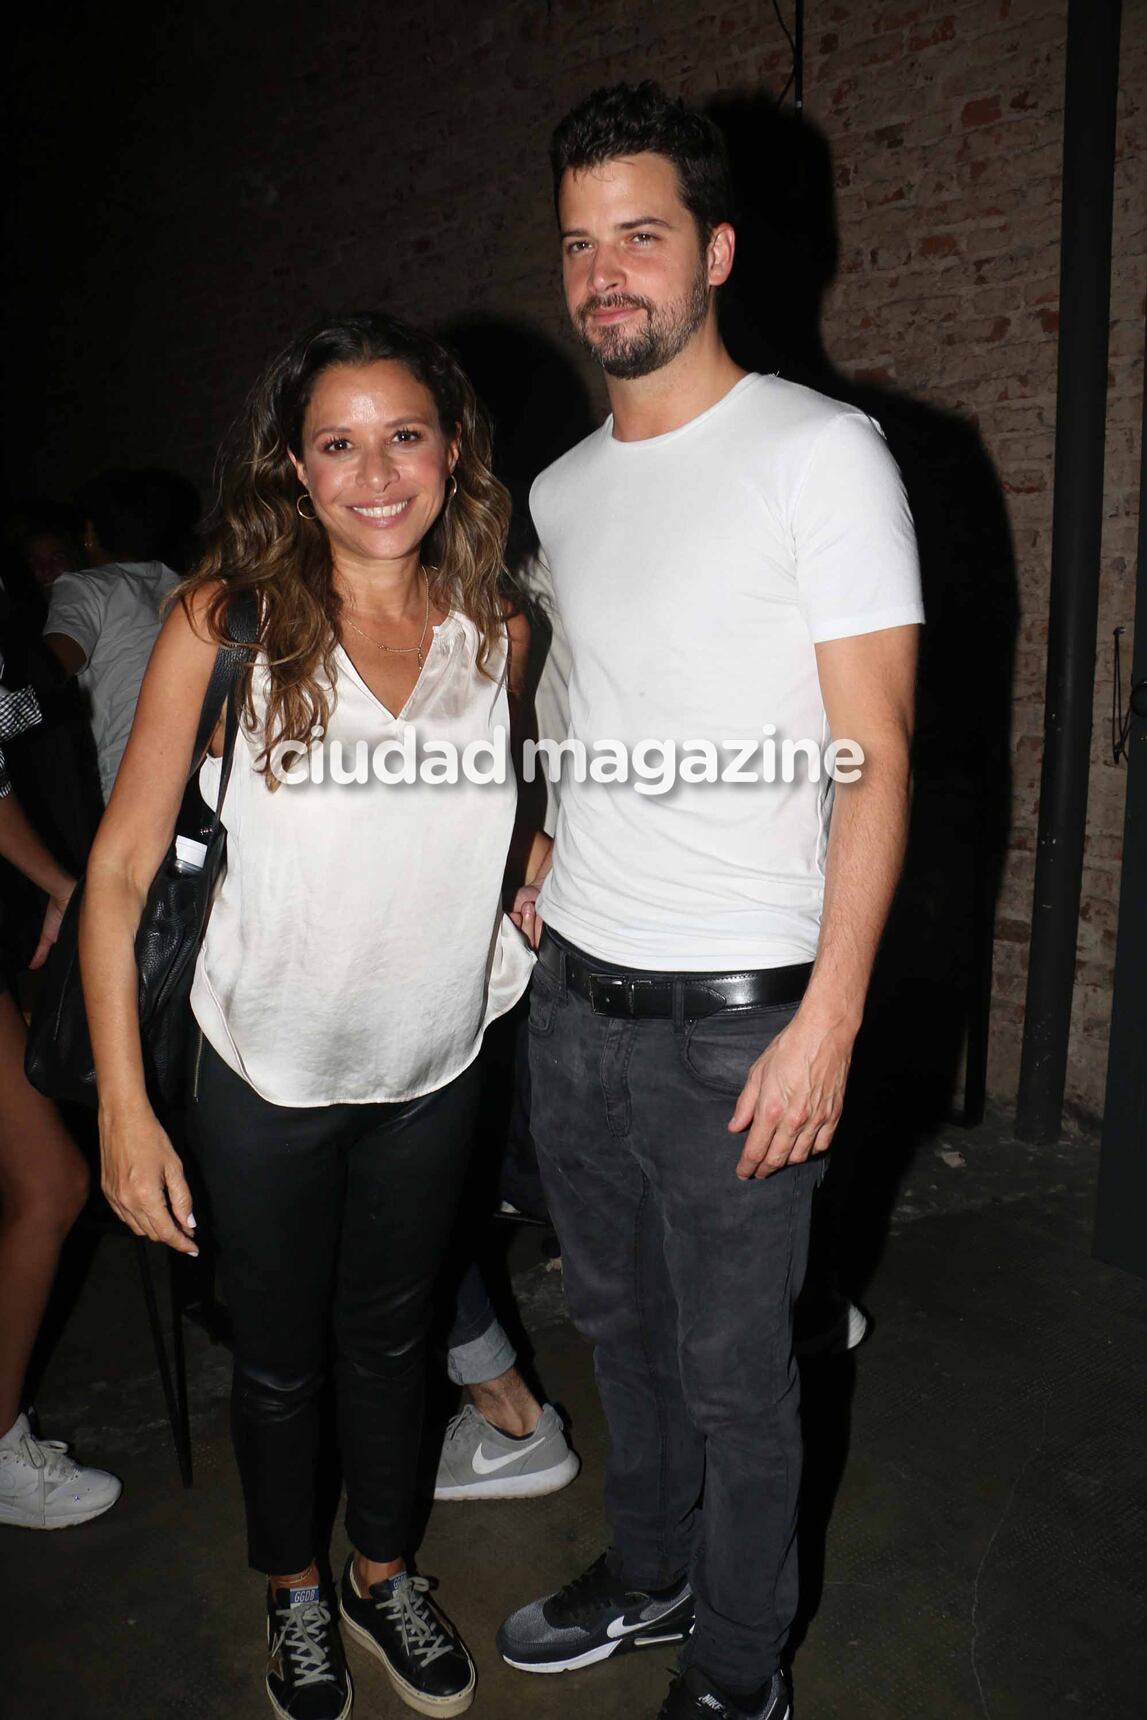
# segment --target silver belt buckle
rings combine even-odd
[[[628,1013],[628,1006],[618,1011],[614,1001],[621,998],[628,982],[619,977],[597,974],[589,974],[589,999],[594,1012],[610,1015],[624,1014]]]
[[[637,1020],[636,1001],[638,992],[648,988],[654,981],[629,979],[619,976],[594,974],[590,976],[589,983],[591,1007],[597,1012],[616,1018]]]

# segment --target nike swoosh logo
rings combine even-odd
[[[472,1460],[474,1470],[479,1474],[484,1475],[494,1473],[544,1444],[544,1439],[538,1439],[507,1454],[494,1458],[487,1457],[480,1443],[476,1450]]]
[[[633,1623],[628,1622],[623,1618],[611,1620],[606,1628],[607,1636],[614,1639],[653,1628],[671,1615],[681,1604],[684,1597],[680,1597],[661,1612],[651,1617],[645,1617]]]

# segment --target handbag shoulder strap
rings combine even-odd
[[[229,605],[224,618],[224,626],[229,643],[219,646],[204,699],[193,752],[189,781],[198,769],[216,726],[224,701],[230,699],[240,672],[250,661],[249,646],[256,643],[258,635],[258,611],[254,592],[245,591],[239,594]]]
[[[251,659],[248,647],[258,641],[258,610],[253,592],[242,592],[229,605],[224,622],[228,643],[219,646],[204,699],[186,787],[176,823],[176,834],[210,843],[221,822],[220,812],[229,779],[239,724],[237,691],[240,673]],[[198,786],[198,773],[224,704],[227,711],[219,786],[214,810],[205,807]]]

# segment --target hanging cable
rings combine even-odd
[[[798,114],[803,114],[804,96],[804,22],[805,0],[795,0],[795,36],[793,56],[794,66],[794,105]]]
[[[795,42],[780,8],[779,0],[772,0],[773,9],[795,59]]]
[[[772,8],[791,51],[791,63],[789,75],[776,102],[778,108],[783,105],[790,89],[794,89],[794,106],[798,113],[803,112],[803,56],[804,0],[795,0],[794,24],[795,34],[790,29],[781,10],[779,0],[772,0]]]

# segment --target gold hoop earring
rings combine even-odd
[[[454,473],[449,473],[449,482],[452,486],[446,499],[443,510],[444,516],[448,511],[453,501],[458,492],[458,481]]]
[[[302,519],[310,521],[317,519],[317,511],[307,515],[303,509],[303,503],[304,499],[312,501],[313,508],[313,498],[310,497],[309,491],[304,490],[302,494],[296,500],[296,510],[298,514]]]

